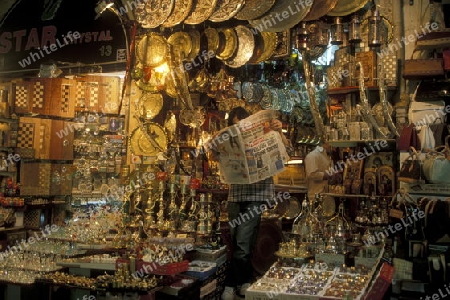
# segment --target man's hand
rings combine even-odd
[[[282,128],[282,123],[281,121],[277,119],[273,119],[270,124],[270,127],[272,130],[281,132]]]

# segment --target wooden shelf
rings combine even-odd
[[[384,141],[385,141],[389,144],[396,143],[396,140],[394,139],[374,139],[370,140],[344,140],[328,141],[331,146],[336,147],[354,147],[358,145],[359,144],[365,144],[376,143],[376,142],[380,143]]]
[[[8,232],[12,231],[25,229],[25,227],[23,226],[17,226],[19,227],[4,228],[0,228],[0,232]]]
[[[348,86],[344,87],[341,87],[328,89],[327,92],[328,95],[343,95],[348,94],[355,93],[359,92],[359,86]],[[376,91],[380,90],[378,86],[372,86],[370,87],[365,87],[365,90],[372,91]],[[392,91],[397,89],[397,86],[387,86],[386,89]]]
[[[334,197],[349,198],[369,198],[369,195],[361,194],[347,194],[329,193],[323,193],[323,195],[328,196]]]

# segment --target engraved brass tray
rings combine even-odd
[[[258,18],[262,16],[270,10],[273,6],[275,2],[275,0],[263,0],[265,1],[257,0],[246,0],[243,6],[240,11],[236,14],[235,18],[239,20],[252,20]]]
[[[145,66],[155,67],[161,64],[164,60],[167,55],[168,51],[167,43],[164,37],[156,33],[149,33],[142,38],[138,43],[136,50],[136,54],[140,62]]]
[[[142,23],[141,22],[142,27],[147,28],[155,28],[161,25],[170,15],[173,9],[174,5],[174,0],[148,0],[145,5],[145,9],[146,15]]]
[[[172,13],[170,15],[162,24],[163,27],[171,27],[175,26],[179,24],[185,20],[189,14],[193,6],[193,0],[175,0],[175,2]]]
[[[143,93],[139,100],[139,104],[138,106],[140,117],[144,119],[149,120],[153,119],[156,115],[158,115],[161,110],[163,106],[163,96],[159,93],[150,93],[146,92],[148,93]]]
[[[228,20],[234,17],[239,11],[242,7],[245,1],[246,0],[218,0],[217,4],[216,9],[209,18],[210,21],[215,22],[223,22]]]
[[[181,58],[187,58],[190,54],[192,50],[192,42],[191,38],[189,34],[185,32],[179,31],[180,32],[175,32],[169,37],[167,41],[171,45],[174,52],[178,54],[180,54]]]
[[[130,144],[131,152],[135,155],[151,156],[155,156],[163,150],[160,149],[167,149],[168,141],[165,133],[163,127],[156,123],[152,122],[148,122],[143,124],[146,129],[149,137],[141,131],[140,127],[135,128],[132,133],[130,137]]]
[[[242,66],[247,63],[252,56],[254,51],[255,43],[254,37],[252,32],[248,27],[241,25],[234,27],[238,37],[238,48],[237,52],[234,57],[226,61],[225,60],[225,64],[233,68],[237,68]]]
[[[202,23],[208,19],[211,16],[215,9],[217,4],[218,0],[198,0],[194,6],[194,7],[189,15],[184,21],[185,24],[194,25]]]
[[[307,6],[305,2],[297,3],[296,1],[286,0],[278,0],[274,5],[269,11],[269,12],[259,19],[251,20],[249,22],[253,27],[259,31],[278,32],[284,31],[293,27],[303,20],[310,10],[311,6]]]

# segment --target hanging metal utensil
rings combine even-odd
[[[380,64],[379,83],[379,87],[380,101],[382,105],[383,109],[383,114],[388,126],[390,130],[393,134],[398,137],[400,135],[392,119],[389,109],[388,104],[389,104],[386,99],[386,94],[385,75],[384,68],[383,64]]]
[[[320,137],[323,141],[325,138],[324,123],[317,104],[316,99],[316,91],[315,86],[313,81],[311,81],[312,67],[306,55],[306,51],[302,51],[303,63],[304,70],[306,82],[306,86],[309,97],[310,106],[313,117],[316,130],[316,135]]]

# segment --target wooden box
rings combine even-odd
[[[37,78],[24,81],[20,81],[12,83],[12,89],[14,108],[14,112],[18,114],[24,114],[31,113],[46,116],[53,116],[67,118],[75,118],[75,91],[76,83],[74,80],[59,78]]]
[[[22,161],[21,164],[20,180],[21,184],[21,196],[39,195],[44,196],[69,195],[71,194],[72,187],[71,172],[71,164],[64,164],[45,162],[32,162]]]
[[[377,86],[376,77],[377,79],[377,60],[376,55],[374,51],[368,51],[366,52],[359,52],[355,54],[355,63],[361,62],[363,69],[365,80],[365,87]],[[359,68],[356,68],[355,73],[356,78],[358,83],[360,73]]]
[[[34,149],[34,158],[39,159],[64,160],[73,160],[73,146],[74,126],[72,122],[66,121],[27,117],[21,117],[19,120],[19,125],[17,143],[17,148]]]
[[[76,78],[76,89],[75,110],[78,111],[87,111],[85,110],[107,114],[119,114],[120,96],[120,78],[111,76],[85,76]]]

